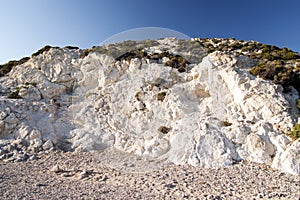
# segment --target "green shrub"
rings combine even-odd
[[[213,43],[218,44],[220,41],[221,40],[217,38],[213,38],[212,41]]]
[[[277,47],[273,46],[263,45],[262,53],[264,58],[266,58],[268,60],[290,60],[299,59],[300,57],[300,55],[299,54],[294,52],[289,49],[286,48],[280,49]],[[271,55],[271,59],[269,58]]]
[[[72,49],[70,50],[75,50],[79,49],[79,47],[73,46],[66,46],[63,48]]]
[[[207,53],[209,54],[215,51],[215,49],[213,48],[207,48]]]
[[[280,49],[280,48],[276,46],[271,45],[273,46],[270,47],[271,51],[281,50]]]
[[[300,56],[297,54],[293,52],[285,52],[287,53],[282,53],[281,58],[285,60],[289,60],[296,59],[300,58]]]
[[[244,46],[241,44],[242,43],[236,42],[231,44],[228,46],[234,49],[240,49]]]
[[[253,75],[256,76],[258,76],[263,69],[263,67],[259,66],[255,66],[253,67],[248,71]]]
[[[79,57],[82,58],[86,57],[92,50],[93,49],[84,49],[80,55]]]
[[[243,52],[246,52],[250,50],[247,46],[245,46],[241,48],[242,53]]]
[[[260,65],[252,67],[249,71],[252,75],[258,76],[264,79],[273,81],[273,83],[282,85],[284,89],[284,92],[288,92],[290,90],[290,86],[293,86],[299,93],[300,89],[300,76],[290,68],[284,66],[284,65],[280,64],[280,61],[272,61],[274,62],[261,63]]]
[[[185,72],[186,70],[186,65],[191,63],[186,60],[186,59],[179,55],[175,55],[168,52],[157,53],[153,53],[148,55],[146,52],[141,49],[139,50],[134,50],[126,53],[116,58],[116,60],[129,60],[133,58],[145,58],[145,57],[153,61],[155,61],[157,62],[165,57],[169,58],[169,60],[163,64],[170,67],[175,68],[180,72]]]
[[[214,48],[213,44],[209,43],[204,43],[204,46],[207,48]]]
[[[247,45],[246,45],[249,51],[253,51],[252,52],[258,49],[258,47],[255,43],[251,43]]]
[[[22,86],[18,87],[17,86],[16,90],[9,94],[8,94],[7,98],[14,99],[22,99],[21,95],[20,97],[19,94],[20,89],[21,91]]]
[[[164,134],[167,134],[171,129],[171,128],[164,126],[160,126],[162,127],[159,127],[158,131]]]
[[[276,59],[275,58],[271,53],[267,52],[262,54],[262,59],[264,59],[268,61],[272,61]]]
[[[289,136],[294,140],[296,140],[300,138],[300,124],[296,124],[292,129],[290,133],[287,135]]]
[[[261,46],[261,49],[263,53],[271,52],[270,51],[270,46],[265,44]]]
[[[141,58],[139,59],[147,57],[147,53],[141,49],[137,50],[134,50],[127,52],[126,53],[122,55],[117,57],[116,60],[125,60],[129,61],[134,58]]]
[[[188,62],[188,61],[181,56],[179,55],[169,55],[168,58],[171,59],[164,64],[167,66],[171,66],[169,67],[175,68],[181,73],[186,71],[186,65],[191,63]]]
[[[164,101],[165,97],[167,93],[163,91],[163,92],[158,93],[157,96],[157,100],[160,101]]]
[[[227,121],[223,121],[220,123],[224,126],[231,126],[232,124],[232,123]]]

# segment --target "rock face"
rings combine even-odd
[[[222,167],[243,160],[269,164],[273,167],[294,174],[300,174],[299,141],[293,141],[283,133],[289,131],[298,121],[298,112],[295,101],[298,97],[297,91],[293,89],[288,93],[283,93],[282,87],[256,77],[248,72],[254,61],[247,57],[229,53],[215,52],[208,55],[195,54],[184,71],[163,64],[172,58],[153,59],[148,57],[135,57],[128,59],[116,59],[112,56],[97,52],[91,52],[85,57],[80,58],[81,49],[50,49],[50,50],[32,58],[24,64],[17,66],[5,77],[0,78],[2,96],[13,88],[22,99],[9,99],[3,96],[0,102],[1,113],[0,117],[0,144],[2,159],[16,158],[16,156],[6,156],[11,152],[22,149],[30,155],[35,152],[50,150],[56,148],[67,150],[85,151],[100,150],[110,147],[140,155],[150,155],[159,159],[165,158],[176,164],[190,164],[194,166],[213,167]],[[187,46],[180,46],[177,40],[169,39],[158,40],[156,45],[143,49],[149,55],[164,52],[167,46],[170,54],[191,55],[186,50]],[[200,46],[198,51],[203,52]]]

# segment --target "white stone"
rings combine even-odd
[[[0,111],[0,120],[3,120],[8,116],[6,112],[2,111],[1,113]]]
[[[15,124],[19,121],[14,113],[12,113],[7,117],[5,118],[5,122],[9,124]]]
[[[275,157],[272,166],[273,167],[285,172],[293,174],[298,175],[300,174],[300,144],[299,140],[297,141],[295,141],[283,152],[278,153]]]
[[[129,67],[129,71],[131,72],[135,72],[140,68],[141,64],[142,64],[140,59],[136,58],[132,59],[131,59]]]
[[[40,131],[36,129],[34,129],[30,132],[29,137],[29,139],[32,140],[37,138],[41,138],[41,134],[42,135]]]
[[[43,150],[48,150],[52,148],[53,148],[53,144],[52,141],[48,140],[42,145]]]
[[[286,148],[288,144],[290,144],[291,141],[290,140],[287,136],[280,134],[281,135],[272,134],[268,134],[270,135],[270,139],[274,146],[276,147],[277,153],[279,153],[283,152]]]
[[[1,120],[0,123],[0,130],[4,127],[5,123],[5,122]]]
[[[30,142],[30,148],[35,151],[37,150],[35,149],[39,149],[43,144],[43,142],[41,138],[34,138],[36,139],[31,139]]]
[[[22,88],[19,92],[19,94],[22,98],[30,100],[39,100],[41,99],[41,95],[38,89],[35,87],[31,85],[29,85],[28,88]]]
[[[15,134],[15,138],[20,139],[24,139],[28,136],[31,131],[31,128],[27,125],[25,123],[21,123],[17,129],[16,130],[14,136]]]
[[[267,140],[264,139],[263,136],[261,136],[257,134],[251,133],[247,138],[246,144],[245,145],[248,151],[249,157],[248,159],[251,161],[261,163],[267,163],[271,161],[271,157],[274,153],[274,149],[272,144]]]
[[[64,171],[58,166],[60,165],[54,165],[50,170],[51,172],[58,173]]]

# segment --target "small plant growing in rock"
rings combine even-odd
[[[244,52],[248,52],[250,49],[249,48],[245,46],[246,47],[241,48],[241,51]]]
[[[147,52],[146,52],[141,49],[137,50],[132,50],[123,54],[123,55],[117,57],[116,60],[124,60],[129,61],[134,58],[139,58],[141,59],[147,57]]]
[[[260,47],[263,49],[261,49],[263,53],[271,52],[270,51],[270,46],[265,44]]]
[[[209,54],[215,51],[215,49],[213,48],[207,48],[207,53]]]
[[[93,49],[84,49],[80,55],[79,57],[82,59],[83,58],[87,56],[92,50]]]
[[[7,98],[14,99],[22,99],[22,98],[19,94],[20,89],[21,91],[22,86],[18,87],[17,86],[16,90],[9,94],[8,94]]]
[[[28,89],[30,85],[35,86],[39,85],[35,82],[26,82],[25,84],[25,88],[27,88]]]
[[[282,59],[286,60],[299,59],[300,57],[299,55],[293,52],[289,51],[290,52],[287,52],[282,55]]]
[[[262,59],[264,59],[268,61],[272,61],[276,59],[277,58],[270,53],[268,52],[262,54]]]
[[[181,56],[179,55],[169,55],[168,58],[171,59],[164,64],[167,66],[171,66],[169,67],[175,68],[181,73],[186,71],[186,65],[191,63],[188,62],[188,61]],[[166,57],[165,55],[164,57]]]
[[[228,121],[222,121],[222,125],[225,126],[231,126],[233,124]]]
[[[167,93],[164,91],[157,94],[157,100],[160,101],[164,101],[165,97]]]
[[[300,111],[300,99],[297,99],[296,104],[297,102],[297,107]]]
[[[240,49],[244,46],[240,43],[238,42],[234,42],[236,43],[232,43],[232,44],[228,46],[234,49]]]
[[[213,43],[218,44],[220,41],[221,40],[217,38],[213,38],[212,41]]]
[[[289,136],[294,140],[298,140],[300,137],[300,124],[296,124],[292,129],[290,133],[287,135]]]
[[[160,132],[164,134],[166,134],[172,129],[170,128],[165,126],[161,126],[158,130]]]

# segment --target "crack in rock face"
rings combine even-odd
[[[165,64],[170,59],[166,57],[151,60],[151,56],[116,60],[111,56],[97,52],[92,52],[80,59],[81,49],[51,49],[46,52],[13,69],[1,84],[6,92],[5,81],[13,88],[24,84],[20,93],[22,99],[1,98],[0,129],[0,154],[5,160],[10,149],[22,149],[27,152],[49,151],[54,148],[59,148],[64,150],[87,151],[102,150],[109,147],[142,156],[149,156],[159,159],[166,159],[175,164],[189,164],[195,166],[218,168],[244,160],[267,164],[289,173],[300,174],[299,141],[293,141],[283,133],[291,129],[297,120],[297,109],[290,99],[298,99],[296,89],[284,94],[282,87],[249,74],[249,67],[253,61],[248,58],[227,53],[215,52],[201,58],[200,63],[185,62],[185,71]],[[161,53],[168,43],[176,43],[175,39],[165,39],[157,42],[161,45],[144,48],[148,55]],[[169,51],[176,55],[180,48],[171,44]],[[173,61],[184,62],[178,55]]]

